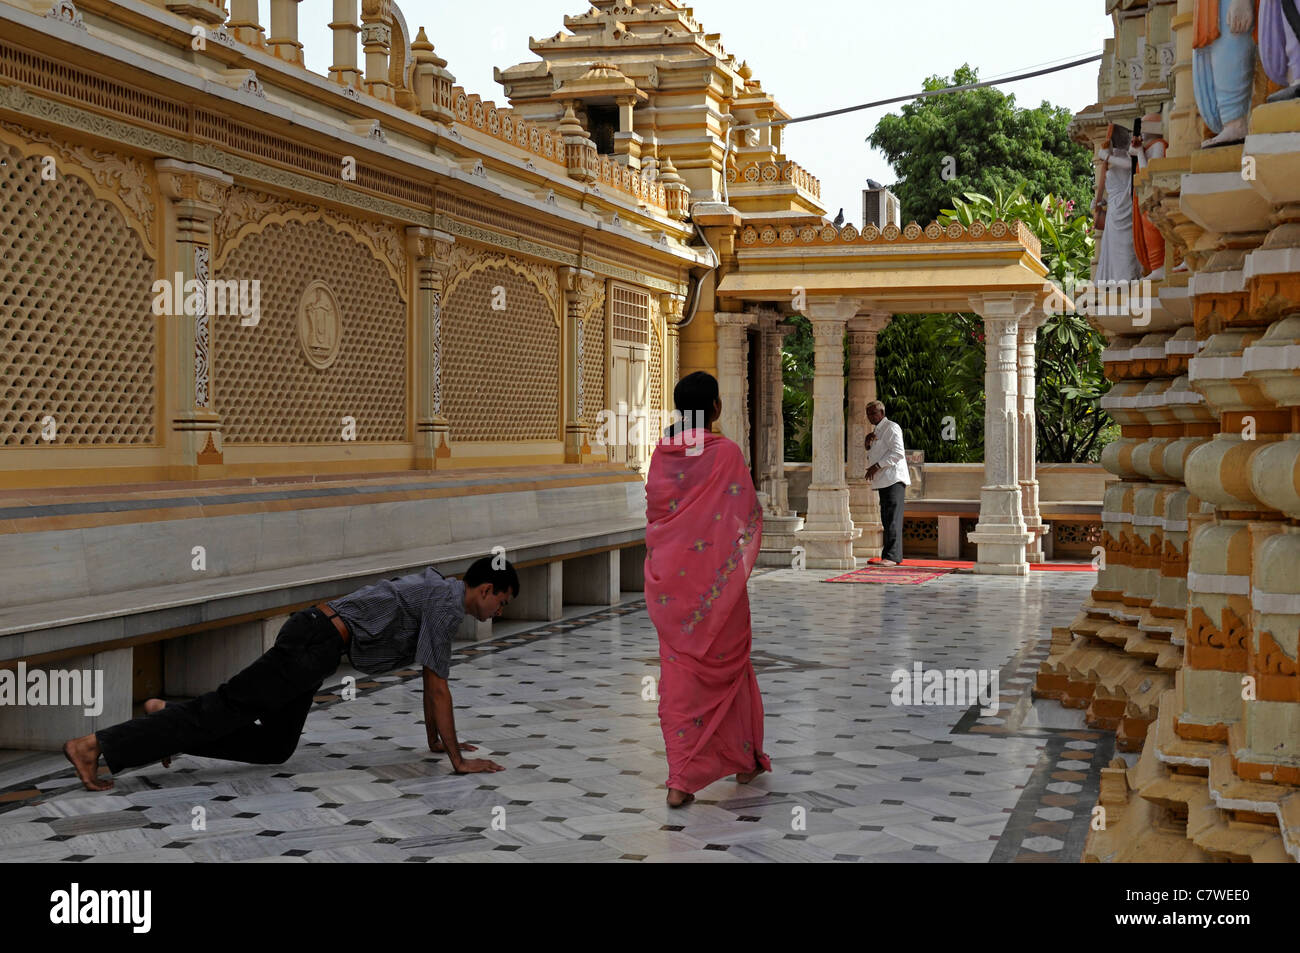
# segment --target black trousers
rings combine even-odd
[[[342,637],[323,613],[313,608],[293,614],[280,630],[273,648],[213,691],[187,702],[169,703],[164,709],[95,732],[108,769],[115,773],[179,753],[256,764],[280,764],[295,752],[310,707],[325,678],[335,671],[346,648]]]
[[[878,490],[883,536],[882,559],[902,562],[902,538],[906,484],[900,481],[892,485]]]

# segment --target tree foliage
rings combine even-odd
[[[1044,102],[1035,109],[1018,108],[1014,95],[988,87],[914,100],[882,118],[867,141],[886,156],[900,178],[891,188],[901,202],[904,221],[930,222],[965,192],[992,194],[999,188],[1007,193],[1022,185],[1026,194],[1038,198],[1052,194],[1085,206],[1094,191],[1090,151],[1069,139],[1070,111]],[[978,71],[967,64],[957,69],[953,77],[933,75],[923,82],[927,91],[978,83]]]

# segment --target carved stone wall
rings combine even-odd
[[[555,302],[559,282],[553,271],[499,256],[479,255],[457,247],[443,309],[444,365],[455,370],[444,376],[444,413],[451,423],[453,439],[457,442],[559,440],[560,331]]]
[[[407,312],[400,290],[387,267],[358,238],[321,221],[288,221],[270,225],[241,239],[216,270],[217,280],[260,280],[261,316],[257,326],[243,326],[240,315],[213,315],[215,405],[223,420],[223,435],[227,444],[331,443],[340,441],[344,416],[356,418],[358,443],[406,441],[407,433]],[[303,346],[302,324],[305,294],[315,282],[323,282],[336,301],[337,355],[327,368],[314,366]]]
[[[6,253],[0,257],[0,367],[5,389],[0,394],[0,445],[148,445],[154,443],[157,387],[156,321],[151,309],[154,265],[137,233],[113,204],[99,197],[59,152],[55,179],[42,179],[43,159],[0,143],[0,228],[5,234]],[[42,439],[42,420],[55,419],[54,440]]]
[[[597,413],[607,405],[606,392],[606,298],[604,281],[587,279],[583,284],[583,292],[588,295],[588,304],[583,321],[583,342],[582,357],[584,404],[582,412],[584,418],[594,422]]]

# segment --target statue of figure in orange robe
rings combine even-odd
[[[1195,99],[1201,116],[1214,135],[1203,142],[1203,148],[1244,141],[1247,133],[1248,116],[1251,106],[1255,70],[1259,0],[1197,0],[1194,10],[1193,75]]]
[[[1165,240],[1146,214],[1139,207],[1137,193],[1133,191],[1133,217],[1134,249],[1144,276],[1156,281],[1165,277]],[[1164,157],[1169,144],[1163,137],[1163,123],[1160,113],[1152,113],[1141,118],[1141,143],[1135,138],[1130,147],[1130,155],[1136,158],[1139,172],[1147,167],[1149,160]]]

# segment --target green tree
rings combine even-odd
[[[1100,398],[1109,388],[1101,358],[1106,339],[1084,319],[1074,312],[1050,315],[1037,336],[1037,375],[1036,420],[1039,460],[1046,462],[1088,462],[1097,460],[1103,446],[1119,432],[1117,426],[1099,405]],[[992,197],[972,192],[954,201],[954,208],[944,210],[939,217],[940,224],[1022,220],[1040,240],[1042,258],[1050,280],[1066,290],[1089,276],[1094,246],[1091,217],[1072,203],[1049,195],[1038,201],[1030,201],[1018,187],[1007,194],[996,188]]]
[[[867,141],[885,155],[900,178],[891,188],[900,200],[904,221],[930,222],[966,191],[992,195],[998,188],[1007,194],[1018,187],[1035,200],[1052,194],[1085,206],[1093,193],[1093,171],[1090,151],[1069,139],[1070,111],[1045,102],[1035,109],[1018,108],[1015,97],[990,86],[980,89],[921,98],[882,118]],[[967,64],[957,69],[953,77],[933,75],[923,82],[927,91],[970,85],[979,81],[978,71]]]

